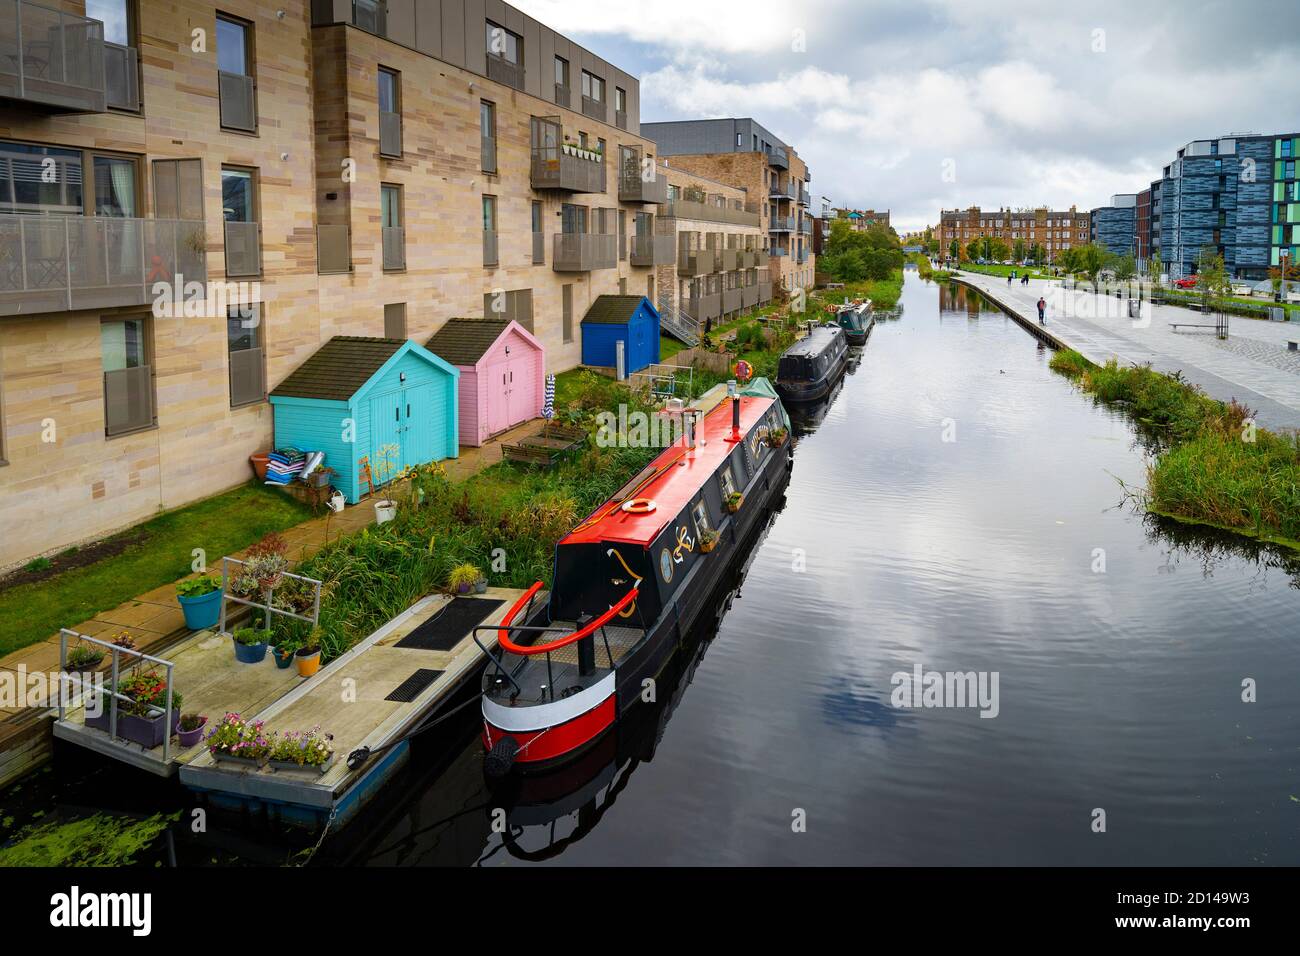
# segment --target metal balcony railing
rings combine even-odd
[[[499,262],[498,249],[498,234],[494,231],[485,231],[483,234],[483,265],[486,267],[493,267],[497,266]]]
[[[383,270],[401,270],[406,267],[405,248],[405,227],[397,226],[391,227],[381,227]]]
[[[686,300],[686,310],[702,324],[711,319],[717,319],[721,316],[722,293],[705,293],[697,296],[693,295]]]
[[[779,201],[792,201],[797,198],[797,191],[795,187],[792,183],[780,184],[778,180],[774,177],[769,188],[769,196]]]
[[[618,129],[627,130],[628,126],[628,121],[627,112],[622,110],[615,110],[615,124]]]
[[[496,54],[486,53],[488,78],[518,90],[524,90],[524,69],[522,65],[511,62]]]
[[[554,98],[557,105],[567,109],[570,108],[571,100],[571,87],[563,84],[556,83],[554,86],[555,94]]]
[[[636,235],[632,237],[630,260],[631,266],[642,267],[650,267],[662,265],[671,265],[675,260],[675,235]]]
[[[787,151],[782,147],[771,147],[766,150],[766,154],[769,165],[775,168],[784,170],[789,168]]]
[[[602,100],[596,100],[584,94],[582,97],[582,113],[589,117],[603,122],[607,122],[607,104]]]
[[[806,216],[800,221],[799,227],[799,231],[807,235],[812,235],[813,229],[812,219]]]
[[[348,225],[324,224],[317,227],[318,274],[346,273],[351,271],[352,266],[350,254],[350,233]]]
[[[218,72],[218,86],[220,109],[220,122],[222,127],[247,132],[254,132],[257,128],[257,121],[255,91],[255,83],[252,77],[240,74]]]
[[[260,224],[256,222],[240,222],[226,221],[224,225],[225,251],[225,272],[228,277],[252,277],[261,275]]]
[[[741,288],[734,288],[730,289],[723,289],[721,306],[723,314],[727,314],[738,311],[742,306],[743,295]]]
[[[760,281],[758,284],[758,304],[765,304],[771,301],[773,296],[773,288],[772,283],[769,279],[768,281]]]
[[[104,63],[106,98],[106,105],[111,108],[135,112],[139,111],[141,107],[139,87],[138,52],[135,48],[112,43],[104,42]]]
[[[403,152],[402,129],[402,118],[400,112],[380,111],[379,117],[380,141],[380,154],[387,157],[400,158]]]
[[[605,166],[603,160],[589,159],[579,155],[568,146],[552,147],[533,147],[531,159],[531,184],[534,189],[555,189],[573,192],[594,193],[604,192],[606,187]]]
[[[724,249],[720,251],[719,264],[719,271],[727,272],[734,271],[740,268],[740,253],[738,249]]]
[[[545,233],[536,231],[532,233],[532,263],[535,265],[544,264],[545,242]]]
[[[1,215],[0,220],[0,315],[8,315],[145,305],[158,298],[153,289],[155,282],[207,283],[205,222],[193,221],[70,216]]]
[[[660,204],[659,214],[660,218],[673,218],[756,227],[760,224],[760,214],[756,205],[752,203],[748,204],[742,209],[736,209],[729,206],[719,206],[702,202],[679,199],[664,202]]]
[[[790,232],[794,230],[794,220],[792,216],[772,216],[769,226],[769,231],[774,232]]]
[[[775,258],[780,258],[788,256],[788,250],[780,247],[773,247],[769,249],[769,256]]]
[[[712,250],[704,249],[681,249],[678,256],[678,274],[686,276],[699,276],[711,274],[715,271],[715,254]],[[692,310],[698,319],[701,317]]]
[[[83,112],[103,112],[106,108],[105,71],[103,25],[100,21],[22,0],[0,0],[0,96],[56,111]]]
[[[634,170],[624,169],[620,175],[619,182],[619,201],[634,203],[666,203],[668,194],[668,183],[666,178],[657,175],[647,180],[642,172],[638,161]],[[646,172],[654,172],[653,167]]]
[[[592,233],[559,233],[554,235],[552,263],[553,270],[559,272],[583,272],[616,267],[617,236]]]
[[[493,136],[481,136],[481,171],[489,173],[497,173],[497,139]]]
[[[806,207],[810,205],[810,194],[806,189],[800,188],[798,192],[797,200],[799,204]]]

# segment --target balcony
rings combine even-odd
[[[545,233],[535,230],[532,234],[532,264],[537,265],[544,264],[545,238]]]
[[[381,227],[382,256],[383,269],[387,271],[399,271],[405,269],[406,265],[405,254],[405,227],[397,226],[391,227]]]
[[[659,214],[660,218],[671,218],[756,227],[760,225],[760,215],[756,205],[750,203],[743,210],[701,202],[676,199],[660,204]]]
[[[534,190],[556,189],[569,192],[590,193],[604,193],[606,188],[605,165],[602,158],[595,158],[595,154],[568,143],[560,144],[559,125],[534,117],[533,122],[530,168],[530,183]]]
[[[742,289],[738,288],[724,289],[722,293],[721,308],[723,314],[729,314],[738,311],[742,308],[743,300],[743,296]]]
[[[771,280],[760,280],[758,284],[758,304],[762,305],[771,301],[773,296],[773,286]]]
[[[207,283],[205,222],[196,221],[70,216],[0,215],[0,316],[145,305],[155,301],[154,282]]]
[[[571,100],[571,88],[567,85],[556,83],[554,87],[555,94],[554,99],[557,105],[567,109],[570,108]]]
[[[633,235],[631,243],[630,264],[635,267],[651,267],[663,265],[671,265],[675,260],[676,237],[669,233],[668,235]]]
[[[254,133],[257,129],[257,121],[254,78],[245,75],[222,72],[218,72],[218,86],[220,110],[220,123],[223,128]]]
[[[769,196],[773,199],[780,201],[794,201],[797,197],[797,191],[793,183],[780,184],[778,180],[774,177],[769,189]]]
[[[483,263],[484,267],[496,267],[499,263],[498,234],[494,231],[484,231],[483,236]]]
[[[615,127],[621,130],[627,130],[628,126],[627,112],[623,110],[615,110]]]
[[[797,201],[799,204],[805,207],[810,206],[810,195],[807,189],[802,187],[798,190]]]
[[[497,139],[493,136],[481,136],[481,148],[480,152],[481,170],[487,173],[497,173]]]
[[[403,151],[401,114],[397,112],[381,111],[379,128],[380,132],[379,151],[382,156],[401,159]]]
[[[787,151],[782,147],[769,147],[766,152],[768,164],[773,168],[783,170],[788,170],[789,166]]]
[[[53,9],[23,0],[0,0],[0,96],[55,112],[102,112],[106,110],[105,70],[103,24],[99,21]]]
[[[800,222],[799,227],[799,231],[804,234],[811,236],[813,232],[812,220],[810,217],[804,216]]]
[[[793,232],[795,227],[794,218],[791,216],[772,216],[769,226],[769,232]]]
[[[224,226],[225,254],[225,273],[227,277],[236,278],[255,277],[261,275],[260,232],[260,224],[256,222],[243,222],[225,221]]]
[[[795,257],[795,261],[799,264],[806,264],[809,258],[809,252],[805,248],[797,251]]]
[[[789,253],[787,249],[779,247],[773,247],[768,250],[770,258],[781,258],[786,257]]]
[[[522,65],[511,62],[496,54],[486,53],[487,75],[489,79],[518,90],[524,90],[524,69]]]
[[[112,43],[104,42],[104,60],[106,104],[109,108],[133,112],[138,112],[141,108],[139,85],[139,63],[138,52],[135,48]]]
[[[701,276],[710,274],[715,271],[715,255],[712,250],[704,249],[681,249],[678,258],[678,274],[685,276]]]
[[[742,295],[741,308],[751,308],[759,305],[759,288],[756,282],[750,285],[744,286],[741,290]]]
[[[717,320],[721,315],[721,303],[722,297],[720,293],[707,293],[698,295],[693,295],[686,300],[686,312],[702,325],[709,320]]]
[[[668,193],[668,183],[666,178],[656,175],[652,166],[650,173],[654,178],[647,180],[641,171],[639,159],[635,169],[623,171],[619,179],[619,201],[631,203],[666,203]]]
[[[352,267],[350,252],[350,231],[348,225],[336,224],[323,224],[317,226],[318,274],[338,274],[351,272]]]
[[[720,251],[719,265],[718,270],[724,272],[731,272],[740,269],[740,249],[728,248]]]
[[[616,267],[616,235],[588,233],[559,233],[554,235],[552,267],[555,272],[585,272]]]
[[[607,107],[604,101],[594,99],[584,94],[582,97],[582,112],[584,115],[602,122],[607,122]]]

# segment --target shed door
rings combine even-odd
[[[510,359],[507,367],[508,427],[513,427],[531,418],[535,410],[533,406],[535,394],[535,385],[533,371],[533,356],[529,353]]]
[[[649,354],[647,332],[649,323],[637,315],[629,325],[629,345],[628,372],[639,370],[649,364]]]
[[[490,366],[488,370],[487,407],[485,411],[489,434],[496,434],[510,428],[510,362],[500,362]]]
[[[392,392],[371,398],[370,405],[371,427],[371,441],[370,460],[372,477],[376,485],[390,481],[406,464],[403,449],[405,424],[401,392]]]
[[[404,464],[408,466],[427,463],[439,457],[439,429],[445,427],[445,420],[436,401],[435,386],[429,383],[409,387],[403,391],[400,415],[404,430]]]

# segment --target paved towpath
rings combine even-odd
[[[1085,292],[1067,293],[1070,308],[1061,310],[1062,296],[1052,296],[1048,280],[1032,280],[1027,285],[977,273],[959,272],[959,279],[985,293],[1026,325],[1037,325],[1037,301],[1041,295],[1049,301],[1046,332],[1061,344],[1078,351],[1099,365],[1113,357],[1125,364],[1149,364],[1159,372],[1178,372],[1216,399],[1227,401],[1235,398],[1255,411],[1258,425],[1272,429],[1300,429],[1300,352],[1289,351],[1287,342],[1300,340],[1300,323],[1267,321],[1230,315],[1229,339],[1221,342],[1211,329],[1172,330],[1170,322],[1213,323],[1213,318],[1178,305],[1149,306],[1150,321],[1128,318],[1126,302]]]

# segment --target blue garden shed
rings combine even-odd
[[[616,368],[616,341],[623,340],[625,350],[626,372],[632,373],[660,361],[660,318],[658,312],[646,297],[633,295],[600,295],[593,303],[582,320],[582,364],[591,366]]]
[[[366,463],[376,485],[407,467],[457,456],[458,448],[457,397],[459,370],[415,342],[402,339],[337,336],[327,342],[271,392],[276,446],[325,453],[324,464],[335,470],[331,483],[353,504],[369,489],[360,479]]]

